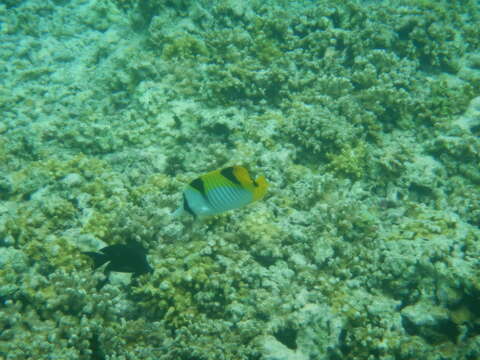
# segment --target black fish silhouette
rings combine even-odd
[[[99,250],[99,252],[83,252],[83,254],[90,256],[94,262],[93,268],[96,269],[108,262],[108,263],[104,271],[107,276],[112,271],[117,272],[132,273],[134,277],[147,273],[153,272],[153,270],[148,263],[146,256],[146,250],[139,244],[135,242],[131,242],[126,244],[117,244],[105,247]]]

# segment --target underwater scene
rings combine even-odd
[[[0,360],[480,360],[480,0],[296,0],[0,0]]]

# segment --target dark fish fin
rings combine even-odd
[[[96,269],[106,263],[109,259],[107,255],[99,253],[93,252],[83,252],[83,254],[87,255],[93,259],[94,263],[94,264],[93,268]]]
[[[123,249],[124,245],[120,244],[113,244],[115,245],[110,245],[103,248],[99,250],[100,252],[109,256],[112,257],[116,256],[117,253]]]
[[[125,246],[130,248],[135,249],[144,253],[146,253],[146,250],[140,242],[135,239],[131,238],[130,238],[126,241],[126,245]]]

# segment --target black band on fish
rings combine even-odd
[[[183,196],[183,206],[184,210],[190,214],[194,217],[198,216],[194,213],[194,212],[189,205],[186,197],[184,193]]]
[[[234,173],[234,167],[226,167],[228,168],[223,169],[220,171],[221,175],[228,179],[229,180],[233,183],[239,185],[241,185],[240,181],[237,179]]]
[[[201,178],[196,178],[198,179],[193,180],[190,184],[191,187],[197,190],[204,196],[205,196],[205,189],[204,184]]]

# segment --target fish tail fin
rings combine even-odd
[[[256,186],[253,193],[253,201],[259,200],[263,198],[265,195],[267,191],[269,185],[267,181],[266,180],[265,176],[260,176],[255,180]]]
[[[93,252],[83,252],[83,254],[87,255],[93,259],[94,264],[93,268],[96,269],[104,264],[108,261],[109,261],[108,256],[104,254]]]

